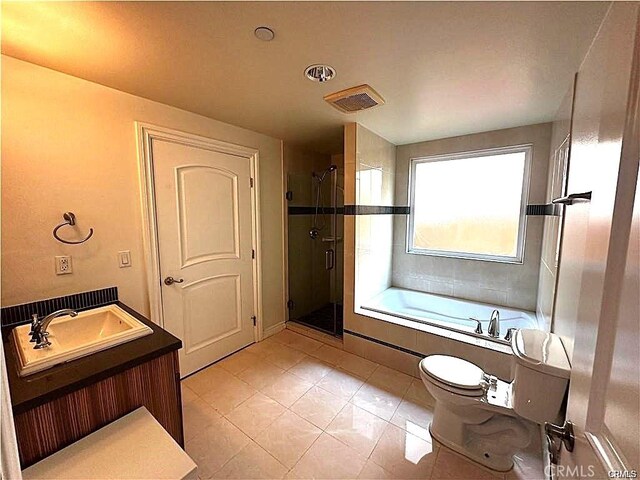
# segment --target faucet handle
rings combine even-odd
[[[509,341],[512,339],[514,332],[518,330],[518,328],[513,328],[513,327],[508,329],[505,335],[504,340]]]
[[[477,334],[483,334],[482,325],[480,320],[476,318],[472,317],[469,317],[469,321],[470,320],[477,322],[475,330],[476,335]]]
[[[29,335],[33,335],[35,332],[39,323],[39,318],[37,313],[33,313],[32,316],[31,325],[30,323],[31,328],[29,332]]]
[[[42,349],[47,347],[51,345],[51,342],[47,339],[47,335],[45,335],[41,332],[36,332],[34,335],[34,339],[31,341],[35,341],[36,345],[34,345],[33,349]]]

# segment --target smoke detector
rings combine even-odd
[[[319,64],[315,64],[307,67],[304,72],[305,76],[310,80],[322,83],[330,80],[335,77],[336,73],[335,69],[329,65]]]
[[[369,85],[365,84],[327,95],[323,99],[343,113],[352,113],[368,109],[385,103],[384,99]]]

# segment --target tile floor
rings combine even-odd
[[[436,444],[430,437],[428,427],[432,414],[432,401],[420,380],[285,329],[260,343],[251,346],[182,381],[186,450],[198,465],[200,478],[271,479],[287,478],[360,479],[394,478],[399,479],[543,479],[540,463],[533,453],[517,456],[514,470],[505,475],[493,473]]]

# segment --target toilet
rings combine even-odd
[[[504,472],[513,468],[513,454],[528,445],[537,424],[557,421],[569,383],[570,364],[560,338],[554,334],[532,329],[521,329],[512,336],[511,345],[515,360],[512,367],[513,381],[509,383],[494,376],[472,363],[460,358],[444,355],[429,355],[419,363],[420,375],[428,391],[435,398],[435,407],[430,432],[434,439],[451,449],[491,469]]]

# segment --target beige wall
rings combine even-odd
[[[260,161],[260,199],[262,221],[263,310],[265,327],[284,321],[283,231],[281,142],[276,139],[115,90],[11,58],[2,56],[2,306],[111,286],[118,286],[121,300],[147,316],[149,311],[143,253],[141,211],[134,121],[145,122],[259,149]],[[62,213],[71,210],[77,215],[79,233],[95,228],[94,237],[84,245],[64,245],[54,240],[51,234],[53,227],[62,221]],[[56,276],[54,271],[55,255],[73,255],[73,275]],[[132,268],[118,269],[117,252],[121,250],[131,250]]]
[[[408,216],[397,216],[394,227],[393,268],[393,285],[410,289],[535,311],[536,304],[543,222],[543,217],[527,216],[525,255],[523,264],[511,264],[411,254],[406,253],[406,230]],[[396,176],[396,205],[408,205],[408,183],[410,158],[529,143],[533,144],[533,152],[528,203],[545,203],[551,124],[532,125],[400,146],[397,149]]]

